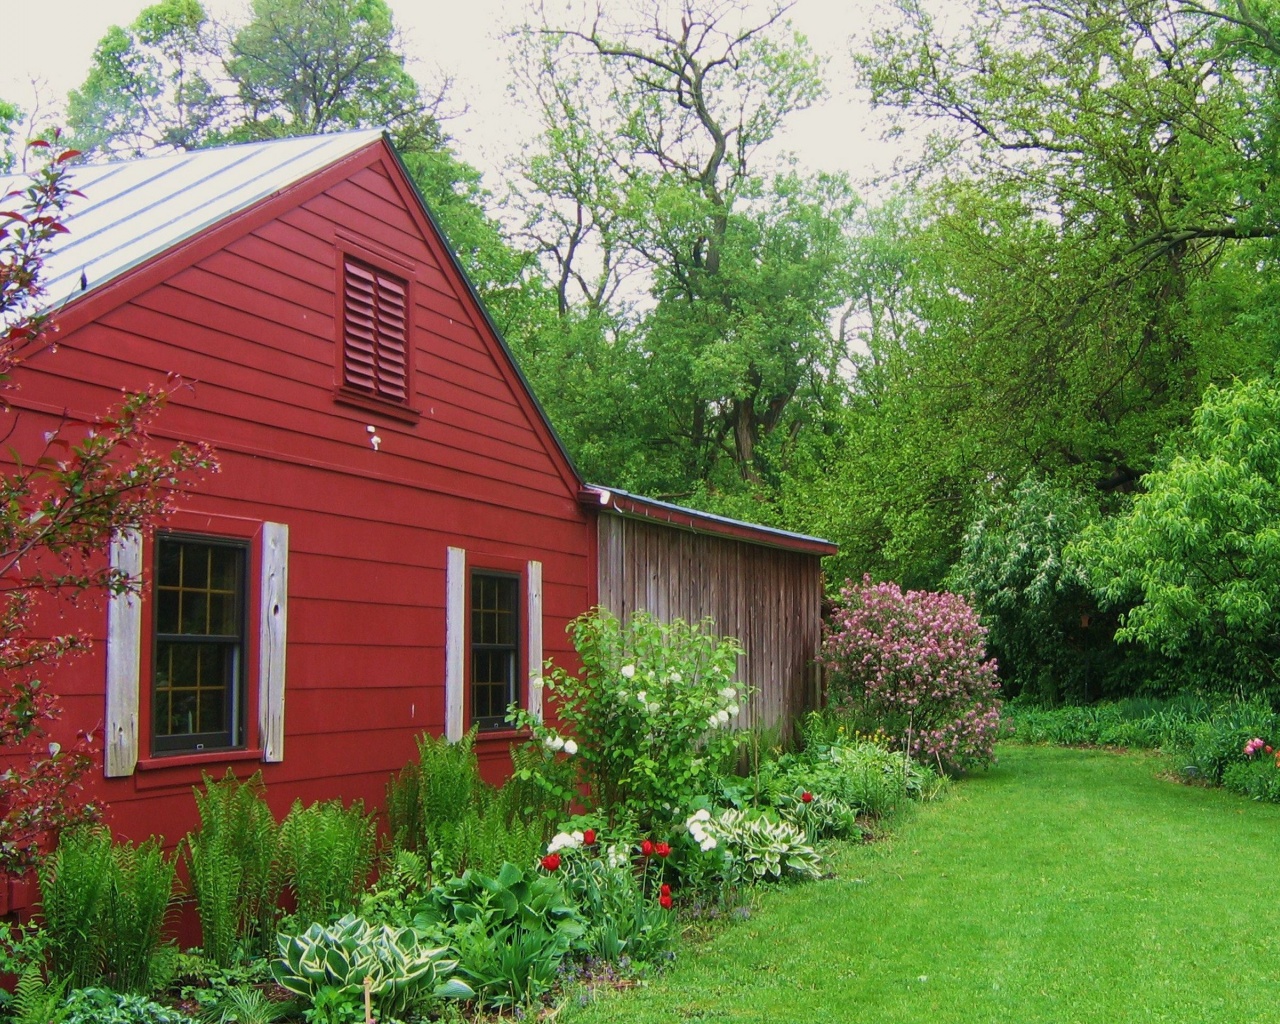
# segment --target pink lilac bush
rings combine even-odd
[[[976,613],[962,597],[946,592],[903,591],[893,582],[873,584],[867,575],[860,585],[848,580],[824,632],[823,663],[830,673],[831,700],[879,723],[911,755],[952,769],[990,762],[999,731],[1001,710],[995,659],[985,659],[985,632]]]

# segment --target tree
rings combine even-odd
[[[127,397],[118,408],[87,423],[67,417],[45,438],[43,450],[23,459],[0,479],[0,741],[7,770],[0,774],[0,872],[21,873],[32,866],[50,832],[96,813],[79,795],[80,781],[92,762],[92,735],[83,734],[72,744],[56,739],[60,708],[48,678],[63,660],[88,648],[88,638],[81,634],[43,635],[35,624],[64,603],[96,594],[136,590],[141,583],[106,565],[104,553],[112,534],[152,523],[171,507],[175,489],[216,464],[208,447],[182,445],[168,452],[155,450],[147,430],[169,393],[159,388]],[[77,153],[69,151],[54,156],[25,189],[0,197],[0,371],[0,388],[16,387],[11,375],[24,360],[47,348],[51,331],[40,282],[43,260],[56,236],[64,232],[63,212],[74,194],[66,180],[66,161]]]
[[[606,397],[632,437],[632,456],[602,468],[609,483],[715,503],[718,492],[767,492],[776,485],[778,443],[807,429],[840,358],[826,321],[841,299],[841,273],[847,250],[844,228],[856,203],[845,181],[800,175],[784,163],[765,174],[754,163],[788,115],[809,105],[821,90],[815,61],[805,42],[787,29],[780,6],[754,21],[738,4],[687,2],[667,13],[587,12],[577,26],[542,25],[525,32],[523,83],[544,124],[543,145],[524,168],[530,186],[521,194],[527,232],[547,261],[562,316],[577,310],[605,331],[610,366],[633,374],[621,396],[607,387],[557,396],[552,421],[576,420]],[[558,367],[579,354],[554,348],[529,360],[539,377],[538,356]],[[562,340],[585,342],[583,335],[567,331]]]
[[[1091,529],[1069,550],[1087,567],[1094,590],[1105,602],[1125,608],[1117,638],[1143,645],[1167,657],[1187,660],[1202,687],[1277,692],[1280,675],[1280,633],[1276,626],[1280,597],[1280,391],[1270,378],[1209,389],[1185,437],[1181,438],[1163,467],[1148,474],[1128,513]]]
[[[68,95],[68,122],[75,144],[90,155],[137,156],[157,148],[192,149],[215,139],[227,114],[225,98],[218,87],[219,73],[217,31],[199,0],[163,0],[144,9],[128,29],[113,25],[95,48],[90,71],[81,87]]]
[[[233,34],[225,66],[236,87],[241,106],[239,135],[258,138],[322,133],[366,127],[383,127],[395,134],[403,147],[421,135],[438,142],[438,111],[444,92],[429,100],[407,70],[389,7],[381,0],[254,0],[251,20]]]

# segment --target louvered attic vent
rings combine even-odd
[[[379,269],[347,257],[344,262],[343,382],[346,387],[389,401],[406,403],[408,398],[406,360],[407,338],[407,282]]]

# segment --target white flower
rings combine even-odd
[[[730,719],[730,715],[728,711],[724,709],[717,712],[715,717],[720,725],[727,725]]]
[[[616,869],[626,866],[628,862],[628,855],[616,845],[610,845],[607,850],[607,861],[610,867]]]
[[[583,832],[579,830],[575,830],[570,834],[575,842],[575,848],[580,845],[586,840]]]
[[[629,693],[625,690],[618,690],[618,700],[625,700]]]
[[[547,851],[549,854],[557,852],[562,849],[575,849],[582,845],[583,838],[581,832],[576,832],[571,834],[566,832],[559,832],[552,839],[548,845]]]
[[[735,700],[737,696],[737,692],[735,688],[731,686],[722,688],[719,692],[720,696],[726,700],[731,701]]]
[[[563,748],[565,753],[571,756],[576,755],[578,751],[578,746],[575,740],[569,739],[564,741]]]
[[[699,821],[709,821],[711,816],[709,812],[704,807],[695,812],[692,819]]]
[[[677,671],[672,671],[670,678],[671,682],[675,683],[679,683],[683,681],[683,677],[681,673]]]
[[[647,704],[647,692],[643,690],[637,692],[636,696],[638,700],[642,704]]]
[[[708,836],[700,842],[700,849],[704,852],[708,852],[718,846],[717,841],[714,837]]]
[[[720,724],[718,714],[712,714],[708,720],[708,727],[712,729],[718,728]]]
[[[740,709],[738,703],[732,703],[728,705],[727,710],[728,715],[735,716],[739,714]]]
[[[634,664],[627,664],[622,667],[620,671],[621,675],[625,678],[630,679],[634,677],[636,670]]]
[[[540,676],[536,676],[531,679],[530,685],[533,690],[540,691],[544,688],[545,680]]]
[[[655,714],[661,709],[661,705],[657,702],[651,702],[646,707],[647,712],[650,714]]]
[[[565,747],[565,740],[558,735],[553,733],[548,735],[544,740],[544,746],[553,752],[561,750]]]

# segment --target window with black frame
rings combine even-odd
[[[244,745],[244,666],[246,655],[246,544],[161,534],[156,540],[152,741],[155,754],[236,748]]]
[[[471,577],[471,721],[483,730],[504,727],[508,706],[518,699],[516,686],[519,637],[519,577],[492,573],[476,572]]]

